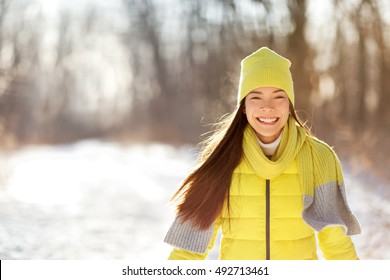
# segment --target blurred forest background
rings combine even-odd
[[[208,125],[234,109],[241,59],[262,46],[268,46],[291,60],[296,96],[296,106],[303,118],[308,120],[315,134],[333,146],[340,155],[353,161],[360,170],[370,170],[380,176],[389,176],[390,152],[388,141],[390,128],[390,1],[384,0],[240,0],[126,0],[104,1],[83,0],[75,1],[45,0],[0,0],[0,144],[2,150],[13,150],[26,144],[51,144],[68,143],[87,138],[115,139],[122,141],[158,141],[172,144],[197,143],[202,139],[201,135],[211,129]]]

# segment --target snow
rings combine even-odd
[[[54,259],[131,260],[142,261],[165,260],[172,248],[162,241],[174,217],[173,209],[169,204],[169,199],[193,166],[195,161],[194,148],[190,146],[184,146],[177,148],[159,143],[151,144],[124,145],[96,140],[86,140],[71,145],[27,147],[13,153],[0,153],[0,259]],[[347,188],[347,196],[351,207],[361,223],[364,232],[353,239],[361,259],[390,259],[390,241],[385,237],[386,230],[390,229],[389,217],[390,207],[388,203],[390,196],[386,188],[386,183],[364,174],[355,174],[346,167],[344,171]],[[215,259],[218,255],[218,245],[209,253],[209,259]]]

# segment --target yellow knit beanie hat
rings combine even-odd
[[[242,101],[249,92],[256,88],[264,86],[265,87],[275,87],[284,90],[293,105],[294,105],[294,93],[293,82],[290,70],[291,62],[287,59],[266,47],[262,47],[242,60],[239,86],[238,93],[238,104]]]

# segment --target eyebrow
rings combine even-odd
[[[263,92],[259,90],[254,90],[248,93],[254,93],[263,94]],[[272,92],[273,93],[285,92],[285,91],[281,89],[278,89]]]

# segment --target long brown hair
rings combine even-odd
[[[181,217],[184,221],[189,220],[200,229],[206,229],[211,226],[221,212],[225,202],[229,211],[230,187],[233,171],[239,164],[243,154],[242,141],[243,143],[243,132],[248,123],[244,110],[245,98],[236,110],[218,123],[215,130],[211,136],[201,143],[202,147],[197,166],[185,179],[176,193],[173,195],[172,200],[177,202],[177,215]],[[311,135],[310,131],[304,122],[303,123],[290,102],[291,114],[300,126],[304,127],[309,135]]]

